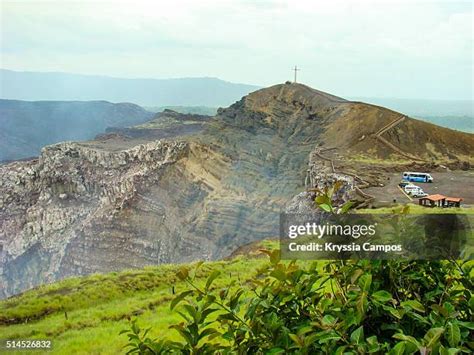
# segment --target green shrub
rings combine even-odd
[[[172,353],[187,354],[359,354],[371,353],[408,354],[443,354],[470,353],[474,352],[473,321],[474,299],[472,295],[474,262],[438,261],[356,260],[327,262],[323,271],[316,262],[311,265],[294,262],[281,262],[278,251],[263,250],[270,258],[270,266],[243,285],[230,284],[222,289],[214,289],[212,285],[220,271],[212,271],[203,287],[199,286],[194,277],[202,262],[192,272],[183,266],[176,275],[190,287],[176,296],[170,305],[183,317],[183,322],[169,326],[180,334],[182,342],[152,339],[135,323],[127,331],[129,353],[152,354]],[[345,214],[353,204],[348,202],[339,207],[334,205],[334,194],[342,187],[340,182],[319,192],[315,200],[317,207],[331,214]],[[406,207],[401,213],[408,213]]]
[[[472,333],[474,326],[472,319],[474,303],[472,281],[473,262],[440,261],[436,262],[369,261],[365,260],[328,262],[322,272],[316,265],[301,265],[295,262],[286,263],[279,261],[278,251],[264,251],[269,254],[271,263],[263,275],[256,276],[243,288],[232,284],[223,289],[212,289],[213,282],[220,274],[216,270],[209,276],[205,286],[199,288],[194,281],[194,271],[182,267],[177,276],[189,285],[189,289],[177,295],[170,305],[182,315],[183,322],[170,326],[182,336],[182,342],[151,339],[134,323],[132,329],[124,331],[129,336],[129,353],[153,354],[166,353],[201,354],[221,353],[310,354],[318,353],[339,354],[377,353],[403,354],[422,353],[437,354],[472,353],[474,347]]]

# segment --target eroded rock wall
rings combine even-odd
[[[0,166],[0,241],[3,259],[1,273],[0,294],[5,296],[39,283],[52,281],[63,275],[81,274],[82,269],[98,271],[97,267],[88,267],[87,257],[76,264],[77,270],[64,271],[61,267],[70,251],[72,241],[84,234],[93,235],[102,229],[93,227],[115,219],[136,196],[144,181],[151,183],[158,180],[160,175],[171,164],[186,156],[190,147],[186,142],[162,142],[158,141],[136,146],[129,150],[114,152],[91,148],[75,143],[61,143],[44,148],[38,160],[23,162],[17,162]]]

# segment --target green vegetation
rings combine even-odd
[[[0,302],[0,339],[53,339],[53,353],[62,354],[88,354],[92,353],[115,354],[124,352],[123,347],[127,344],[127,339],[118,335],[120,331],[129,327],[131,319],[135,319],[138,323],[153,327],[150,336],[166,336],[175,339],[179,336],[167,327],[179,320],[179,314],[170,310],[169,303],[173,297],[173,292],[178,293],[185,289],[186,284],[175,276],[178,265],[163,265],[137,270],[68,279],[51,285],[45,285]],[[196,283],[201,286],[205,284],[207,276],[215,270],[220,270],[227,276],[216,281],[215,287],[224,287],[230,282],[244,283],[268,264],[267,260],[252,253],[247,256],[239,256],[234,259],[208,263],[200,268],[196,276]],[[255,248],[269,247],[276,248],[275,242],[266,241]]]
[[[306,265],[297,262],[285,263],[279,261],[279,250],[267,251],[271,263],[265,271],[247,281],[244,288],[232,281],[222,288],[214,285],[221,273],[218,269],[210,273],[204,286],[195,282],[200,264],[193,270],[181,268],[176,275],[189,287],[173,299],[170,308],[177,308],[182,320],[169,326],[181,335],[180,342],[162,337],[154,340],[148,333],[152,328],[143,331],[135,321],[128,333],[130,353],[151,354],[177,353],[182,354],[244,354],[248,353],[267,354],[311,354],[315,353],[336,354],[384,353],[395,354],[440,354],[471,353],[474,349],[470,333],[474,328],[472,320],[474,305],[472,273],[474,262],[438,262],[370,261],[366,260],[328,262],[322,270],[320,262]]]
[[[232,311],[247,321],[256,320],[248,324],[263,331],[253,341],[269,347],[272,334],[280,334],[276,329],[285,329],[275,346],[287,346],[286,351],[297,352],[297,347],[314,340],[313,344],[329,351],[336,346],[346,346],[345,352],[379,347],[385,351],[389,346],[401,343],[398,347],[412,348],[413,338],[423,346],[423,339],[436,338],[433,344],[442,344],[445,349],[456,343],[458,348],[466,347],[466,329],[473,326],[468,320],[472,315],[473,300],[472,289],[473,262],[457,265],[446,262],[425,263],[419,262],[368,262],[334,263],[320,262],[312,264],[308,262],[294,263],[279,262],[274,253],[270,252],[271,260],[259,257],[259,253],[252,251],[247,255],[224,261],[179,266],[167,265],[123,272],[69,279],[52,285],[46,285],[0,302],[0,331],[3,339],[53,339],[53,353],[64,354],[112,354],[123,353],[128,337],[118,334],[135,322],[134,328],[142,340],[143,328],[151,328],[145,337],[188,345],[179,334],[190,329],[190,323],[182,319],[178,311],[189,317],[184,304],[191,304],[201,308],[211,295],[225,305],[242,290]],[[210,333],[196,346],[235,346],[239,323],[221,309],[208,315],[207,321],[216,322],[226,328],[218,328],[211,323],[206,327],[219,329],[220,334]],[[275,250],[276,242],[266,241],[251,249],[267,248]],[[171,311],[170,304],[173,299],[180,299],[184,291],[190,291]],[[233,328],[230,339],[223,339],[221,335]],[[252,313],[249,306],[258,304]],[[189,287],[190,280],[197,289]],[[217,308],[213,303],[205,307]],[[365,312],[357,314],[358,307]],[[201,322],[198,329],[203,331]],[[364,292],[362,285],[369,290]]]
[[[315,206],[326,212],[333,214],[343,214],[347,213],[349,209],[353,206],[354,202],[350,201],[345,202],[342,206],[335,206],[333,200],[336,193],[341,189],[343,184],[342,181],[336,181],[334,185],[330,187],[326,187],[323,191],[319,190],[316,191],[317,195],[315,199]]]
[[[250,346],[280,352],[344,351],[349,353],[379,349],[384,352],[396,347],[401,355],[419,347],[453,348],[468,349],[468,332],[474,326],[469,321],[473,312],[472,281],[474,262],[459,264],[447,262],[418,262],[380,261],[297,263],[280,262],[272,249],[276,249],[276,242],[266,241],[252,247],[248,255],[222,261],[179,266],[165,265],[138,270],[69,279],[52,285],[46,285],[0,302],[0,332],[4,339],[40,339],[49,338],[53,340],[53,353],[84,354],[94,353],[115,354],[124,352],[128,337],[118,334],[125,329],[130,329],[132,341],[136,345],[135,332],[143,342],[146,337],[153,346],[177,347],[189,350],[192,346],[208,351],[224,347],[231,348]],[[211,329],[194,346],[181,336],[196,327],[200,335],[207,328]],[[270,261],[254,251],[261,248],[269,249]],[[209,315],[196,321],[189,312],[205,312]],[[143,328],[151,328],[143,338]],[[214,300],[228,309],[217,307]],[[179,312],[188,318],[184,323]],[[251,331],[258,334],[251,337]]]
[[[397,155],[391,155],[390,158],[385,159],[381,159],[371,156],[364,154],[356,154],[347,159],[355,163],[359,163],[379,165],[385,165],[389,166],[400,165],[406,165],[411,163],[412,161],[401,157]]]
[[[192,354],[221,353],[337,353],[341,354],[376,353],[406,354],[417,353],[450,354],[473,351],[472,339],[474,302],[473,291],[474,261],[465,262],[443,261],[436,262],[404,261],[354,261],[280,262],[276,241],[263,241],[242,249],[247,253],[224,261],[179,265],[164,265],[137,270],[68,279],[51,285],[45,285],[0,302],[0,332],[3,339],[52,339],[54,354],[115,354],[127,351],[150,354],[175,352]],[[336,185],[320,193],[315,202],[319,208],[332,213],[345,213],[350,206],[339,207],[333,205],[332,197],[340,186]],[[416,205],[385,211],[381,213],[416,212]],[[270,258],[262,257],[262,249]]]
[[[440,354],[471,353],[474,349],[471,336],[474,325],[471,321],[474,312],[473,281],[474,262],[439,261],[431,262],[388,260],[371,260],[319,262],[284,262],[280,260],[279,250],[263,250],[270,258],[270,264],[243,284],[230,281],[223,287],[214,285],[221,275],[221,270],[211,271],[204,286],[197,278],[202,262],[193,269],[182,266],[176,276],[189,286],[171,301],[170,308],[176,309],[183,321],[171,324],[169,328],[177,331],[182,339],[177,341],[166,337],[154,338],[148,334],[153,328],[143,329],[134,321],[131,328],[122,332],[128,336],[129,353],[148,354],[251,354],[346,354],[379,353],[400,354],[427,353]],[[344,214],[350,207],[349,202],[339,207],[333,205],[333,196],[341,187],[341,182],[318,193],[315,202],[318,208],[333,214]],[[406,214],[410,208],[405,207],[401,212]]]

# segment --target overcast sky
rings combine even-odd
[[[1,68],[35,71],[56,71],[124,77],[141,77],[164,78],[211,76],[225,80],[266,86],[292,79],[291,68],[296,64],[301,67],[300,78],[304,84],[342,96],[367,96],[407,98],[472,99],[473,67],[473,19],[472,2],[438,1],[357,1],[275,0],[253,1],[249,0],[139,1],[30,1],[1,1]]]

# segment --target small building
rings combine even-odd
[[[444,207],[444,205],[446,200],[446,196],[439,194],[433,194],[435,195],[430,195],[423,197],[419,199],[419,205],[429,207]]]
[[[461,203],[461,201],[464,199],[457,197],[447,197],[446,200],[446,207],[460,207]]]
[[[463,199],[459,197],[449,197],[439,194],[433,194],[435,195],[430,195],[423,197],[419,199],[419,204],[420,206],[431,207],[460,207],[461,203]]]

